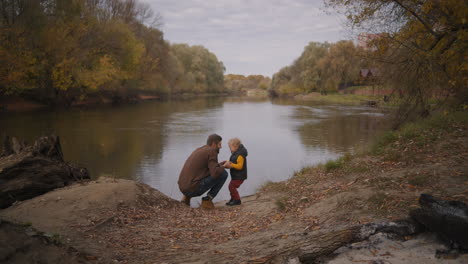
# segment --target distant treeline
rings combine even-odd
[[[170,45],[164,38],[162,32],[156,28],[160,20],[159,16],[154,14],[148,5],[132,0],[2,0],[0,4],[0,97],[13,95],[36,99],[49,104],[67,104],[93,96],[121,99],[133,98],[140,93],[159,95],[179,93],[213,93],[223,91],[223,82],[224,66],[215,55],[202,46],[189,46],[185,44]]]
[[[310,42],[304,49],[303,53],[294,61],[292,65],[284,67],[280,71],[273,75],[271,90],[274,94],[281,95],[294,95],[303,93],[318,92],[325,93],[337,91],[341,87],[345,87],[358,82],[360,78],[359,72],[361,68],[369,66],[364,57],[363,49],[353,44],[353,41],[340,41],[336,43],[326,43]]]
[[[230,93],[239,94],[245,94],[248,90],[252,90],[257,89],[266,90],[270,88],[271,82],[271,78],[261,75],[251,75],[247,76],[234,74],[229,74],[224,76],[224,82],[225,90]]]

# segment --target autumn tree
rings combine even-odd
[[[76,101],[82,100],[89,96],[110,98],[114,100],[124,100],[134,98],[140,93],[149,93],[159,95],[181,92],[220,92],[223,88],[224,65],[213,54],[201,46],[174,48],[164,39],[163,34],[156,26],[160,24],[160,17],[150,9],[148,4],[134,0],[2,0],[0,4],[0,96],[18,95],[33,98],[47,103],[69,105]]]
[[[322,81],[319,88],[323,91],[337,91],[341,85],[345,88],[354,83],[353,82],[358,78],[360,69],[364,59],[360,48],[354,45],[352,41],[340,41],[330,46],[328,52],[317,62]]]
[[[185,74],[181,83],[185,87],[185,91],[193,91],[198,93],[215,92],[223,91],[224,75],[225,68],[222,62],[217,59],[216,55],[212,53],[202,46],[190,46],[186,44],[174,44],[170,47],[172,51],[177,58],[179,60]]]
[[[414,112],[424,116],[430,113],[431,109],[430,99],[437,99],[442,102],[447,102],[447,98],[459,105],[467,102],[466,80],[467,34],[466,14],[468,9],[467,1],[451,0],[442,1],[437,0],[418,1],[414,0],[325,0],[328,6],[345,13],[351,26],[361,32],[378,34],[378,38],[373,39],[370,43],[376,51],[369,54],[370,58],[381,67],[382,76],[387,84],[391,85],[403,99],[404,103],[400,109],[400,116],[404,119]]]
[[[261,75],[250,75],[246,76],[237,74],[229,74],[224,77],[224,85],[227,92],[235,94],[245,94],[248,90],[259,89],[266,90],[270,87],[271,83],[271,79],[269,77]]]

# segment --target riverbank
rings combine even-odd
[[[22,112],[35,111],[40,110],[60,107],[64,108],[75,107],[90,107],[102,105],[108,105],[128,103],[134,103],[151,100],[158,100],[162,97],[155,95],[140,94],[134,97],[126,99],[119,99],[108,97],[88,97],[81,100],[77,100],[66,104],[49,105],[43,102],[38,101],[31,99],[19,97],[9,97],[0,99],[0,112]]]
[[[407,125],[398,131],[387,133],[370,151],[352,156],[348,155],[316,167],[304,168],[287,181],[265,184],[255,195],[244,197],[242,207],[226,207],[223,202],[218,203],[215,210],[208,211],[184,206],[146,185],[127,180],[103,179],[72,185],[17,204],[0,212],[0,217],[18,223],[29,224],[42,231],[53,235],[63,244],[77,249],[92,263],[197,263],[273,263],[284,250],[307,242],[309,237],[361,224],[388,221],[407,217],[409,210],[418,206],[417,199],[421,193],[430,193],[439,198],[468,202],[468,194],[466,187],[468,180],[468,123],[466,112],[450,114],[440,114],[422,122]],[[411,259],[413,263],[462,263],[468,260],[466,255],[450,260],[436,258],[432,250],[445,247],[433,239],[407,237],[406,245],[418,245],[417,241],[430,246],[418,251],[416,247],[410,252],[411,258],[401,252],[408,248],[387,242],[371,246],[370,254],[363,252],[354,255],[342,248],[334,263],[348,263],[354,261],[387,261],[398,263]]]
[[[161,95],[140,93],[132,97],[125,98],[106,96],[89,96],[85,98],[67,103],[58,103],[55,105],[49,105],[45,103],[31,99],[19,97],[10,97],[0,98],[0,112],[25,112],[32,111],[55,108],[72,108],[93,107],[105,105],[117,105],[134,104],[146,101],[159,100],[185,100],[195,98],[199,98],[221,96],[228,96],[228,93],[181,93],[161,96]]]
[[[307,101],[321,103],[335,104],[352,105],[359,105],[378,106],[382,106],[388,104],[384,100],[383,96],[372,95],[362,94],[345,94],[337,93],[322,95],[319,93],[311,93],[303,95],[298,95],[294,96],[294,100]]]

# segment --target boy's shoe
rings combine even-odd
[[[202,200],[203,201],[211,201],[215,198],[210,195],[208,193],[207,196],[203,197]]]
[[[190,197],[183,195],[183,197],[181,201],[183,203],[189,206],[190,206],[190,203],[191,197]]]
[[[233,200],[234,199],[230,199],[226,204],[227,205],[229,205]]]
[[[225,205],[229,206],[241,205],[241,200],[232,200]]]

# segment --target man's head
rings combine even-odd
[[[213,147],[217,148],[218,150],[221,149],[222,141],[222,137],[216,134],[213,134],[209,136],[207,140],[207,145]]]

